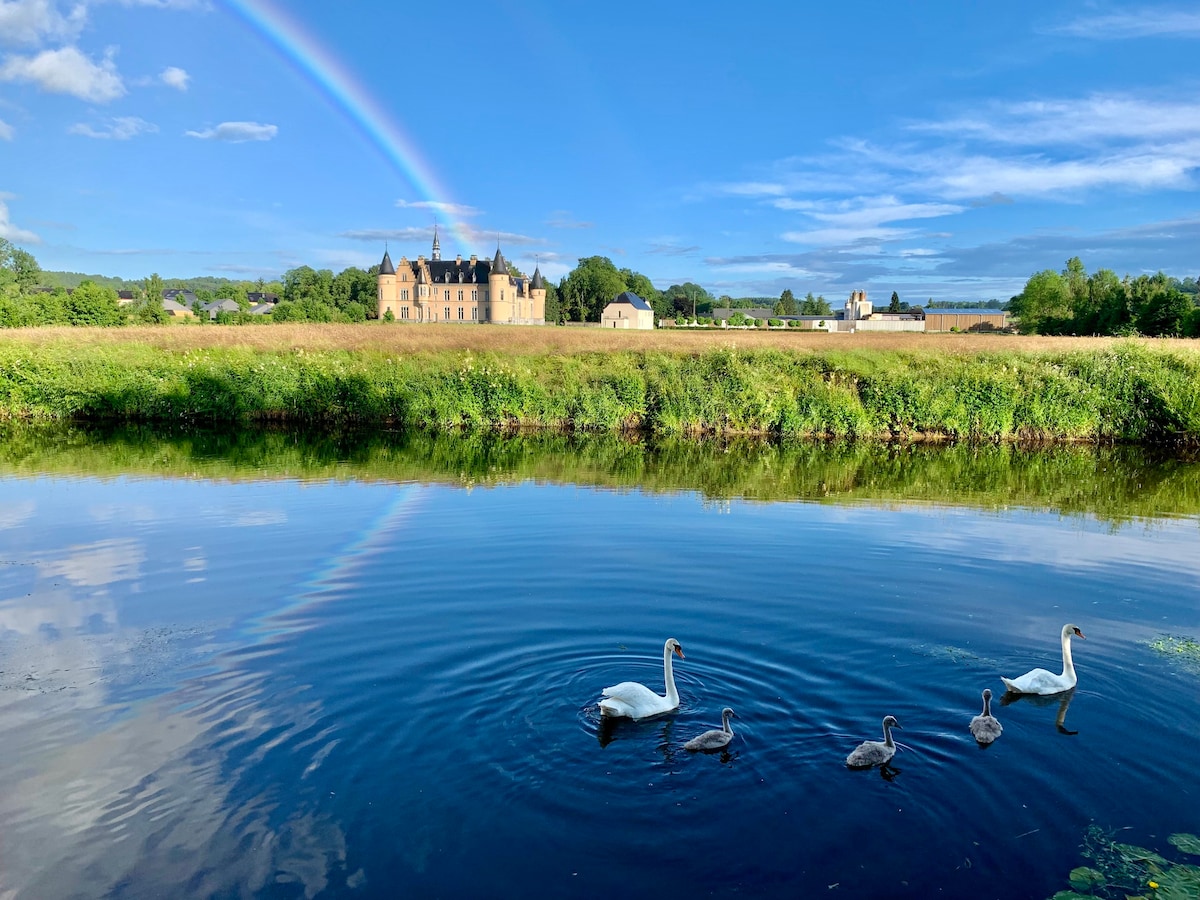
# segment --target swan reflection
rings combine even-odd
[[[1001,705],[1006,707],[1014,703],[1021,702],[1028,703],[1037,707],[1045,707],[1057,705],[1056,726],[1058,732],[1067,735],[1076,735],[1078,731],[1069,729],[1064,725],[1067,712],[1077,688],[1072,688],[1057,694],[1047,695],[1021,694],[1007,691],[1000,701]]]

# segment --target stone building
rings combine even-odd
[[[637,329],[654,329],[654,311],[648,302],[636,294],[627,291],[620,294],[603,309],[601,319],[601,327],[606,328]]]
[[[377,276],[379,318],[384,319],[389,311],[397,321],[421,323],[431,322],[517,324],[545,325],[546,288],[540,269],[536,268],[531,279],[512,276],[498,246],[493,261],[479,260],[474,254],[466,261],[459,255],[453,260],[442,260],[438,235],[435,229],[430,259],[420,256],[413,262],[402,256],[398,265],[394,265],[386,249]]]

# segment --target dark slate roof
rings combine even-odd
[[[653,310],[648,302],[632,292],[626,291],[618,295],[612,302],[629,304],[640,310]]]
[[[379,275],[395,275],[395,269],[393,263],[387,250],[386,249],[380,265]]]
[[[535,290],[544,289],[545,285],[539,267],[535,267],[535,271],[529,286],[531,290]]]
[[[251,304],[266,303],[277,303],[279,298],[277,294],[269,292],[260,292],[256,291],[247,293],[247,299]]]
[[[498,246],[492,265],[492,271],[496,274],[501,275],[505,275],[509,274],[508,269],[501,252]]]
[[[426,264],[428,268],[432,284],[487,284],[491,264],[478,260],[473,267],[469,261],[443,260],[429,260]],[[415,261],[412,265],[414,274],[421,272]]]

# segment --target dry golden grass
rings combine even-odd
[[[392,325],[378,323],[361,325],[289,324],[255,326],[202,326],[175,324],[129,328],[88,328],[54,327],[0,331],[0,343],[74,346],[136,344],[176,351],[207,348],[245,348],[264,351],[315,350],[374,351],[403,354],[467,351],[529,355],[560,355],[620,351],[700,352],[719,348],[780,349],[810,352],[859,350],[966,355],[995,352],[1054,353],[1103,348],[1123,339],[994,334],[918,333],[825,333],[757,330],[753,331],[682,330],[622,331],[583,327]],[[1139,339],[1147,345],[1184,352],[1200,352],[1198,341],[1183,339]]]

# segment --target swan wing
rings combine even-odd
[[[665,697],[659,695],[644,685],[634,682],[624,682],[617,685],[606,688],[602,692],[605,699],[600,701],[601,710],[611,715],[622,715],[637,719],[668,712],[672,709]]]
[[[1036,668],[1014,679],[1001,678],[1008,689],[1016,693],[1037,694],[1052,694],[1066,690],[1073,686],[1074,682],[1062,676],[1040,668]]]

